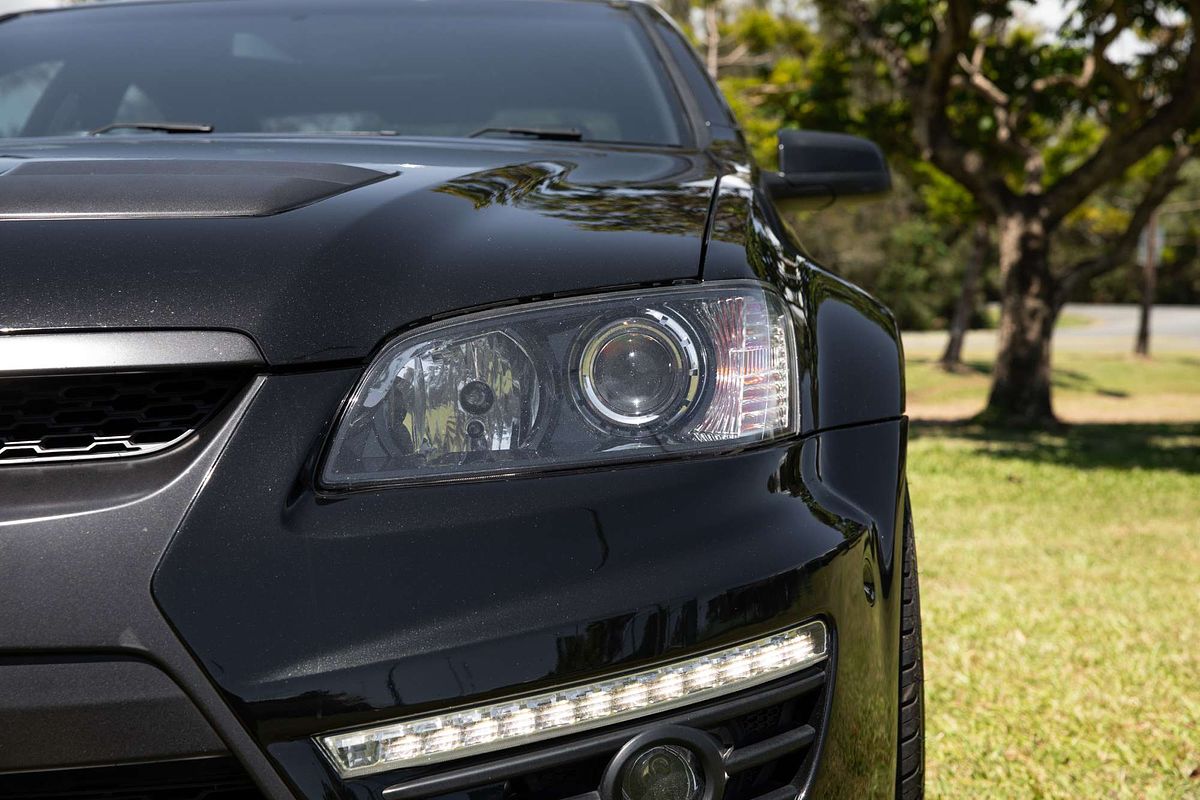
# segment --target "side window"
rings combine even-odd
[[[736,127],[736,123],[723,97],[708,77],[694,49],[663,16],[660,12],[654,11],[651,16],[660,37],[671,54],[693,94],[706,120],[715,125]]]
[[[0,76],[0,137],[11,137],[21,135],[35,107],[62,66],[63,62],[56,61],[32,64]]]

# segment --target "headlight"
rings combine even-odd
[[[337,427],[321,471],[321,483],[331,489],[504,475],[730,449],[794,433],[798,428],[795,382],[795,340],[786,304],[772,290],[757,283],[735,282],[602,295],[540,303],[466,316],[408,333],[385,347],[364,374]]]

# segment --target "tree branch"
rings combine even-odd
[[[715,0],[709,0],[704,9],[704,14],[706,30],[705,42],[706,48],[706,67],[710,76],[714,81],[718,79],[720,36],[719,27],[718,10]]]
[[[913,75],[910,63],[903,48],[893,39],[886,36],[876,23],[873,12],[864,0],[846,0],[845,6],[849,11],[855,27],[859,32],[861,41],[884,62],[897,86],[906,93],[910,92],[913,82]]]
[[[1171,91],[1171,99],[1137,124],[1127,129],[1122,126],[1113,127],[1094,154],[1086,161],[1051,187],[1046,194],[1048,215],[1047,226],[1052,228],[1096,190],[1109,181],[1119,176],[1164,142],[1169,141],[1175,131],[1186,128],[1200,109],[1200,93],[1195,88],[1200,85],[1200,46],[1196,43],[1200,36],[1200,0],[1189,0],[1190,22],[1193,32],[1191,45]]]
[[[718,60],[718,66],[722,69],[729,67],[738,67],[743,68],[774,65],[778,57],[768,53],[757,55],[748,55],[748,49],[743,45],[725,56],[721,56]]]
[[[1094,52],[1086,56],[1080,74],[1076,75],[1063,74],[1048,76],[1036,79],[1029,86],[1034,93],[1040,93],[1051,87],[1065,85],[1081,89],[1087,88],[1096,75],[1098,61],[1103,61],[1110,67],[1115,66]]]
[[[976,46],[975,56],[969,59],[961,51],[957,56],[958,62],[968,77],[968,85],[989,102],[1001,109],[1007,109],[1011,102],[1010,96],[1002,90],[983,73],[981,61],[984,48],[982,43]]]
[[[734,64],[749,54],[749,45],[745,43],[741,43],[735,49],[725,56],[719,58],[718,61],[719,66],[725,66]]]
[[[982,66],[986,50],[984,42],[978,42],[972,56],[969,60],[964,53],[958,53],[957,58],[958,63],[967,76],[966,85],[973,90],[992,106],[992,114],[997,126],[997,142],[1008,151],[1028,163],[1033,159],[1041,164],[1040,156],[1031,145],[1018,134],[1020,115],[1013,110],[1011,97],[984,74]],[[963,83],[956,74],[951,84]]]
[[[921,155],[966,188],[984,205],[1000,215],[1016,198],[995,170],[985,169],[984,159],[954,138],[947,112],[953,80],[959,56],[970,42],[973,17],[971,5],[967,0],[949,0],[945,16],[937,19],[938,33],[931,47],[923,76],[914,71],[903,48],[880,28],[871,9],[865,0],[844,0],[843,6],[848,10],[861,39],[887,66],[894,81],[909,101],[913,120],[913,134]]]
[[[1161,171],[1154,176],[1135,209],[1126,228],[1118,237],[1105,243],[1104,251],[1100,256],[1082,261],[1067,270],[1060,278],[1056,301],[1060,306],[1067,301],[1077,287],[1104,273],[1128,263],[1133,259],[1140,234],[1167,197],[1179,184],[1179,174],[1183,167],[1194,154],[1195,148],[1180,135],[1176,137],[1176,146],[1171,158]]]

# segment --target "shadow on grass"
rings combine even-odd
[[[1066,426],[1054,432],[1003,429],[983,426],[972,421],[913,421],[909,434],[913,440],[944,438],[965,439],[978,444],[977,452],[988,457],[1026,460],[1037,463],[1053,463],[1080,469],[1110,468],[1119,469],[1167,470],[1191,474],[1200,472],[1200,423],[1108,424],[1081,424]]]
[[[1128,392],[1114,389],[1106,389],[1090,376],[1080,371],[1066,369],[1056,366],[1052,372],[1051,383],[1056,388],[1067,389],[1081,393],[1091,392],[1101,396],[1123,398],[1130,396]]]
[[[1056,388],[1069,390],[1078,393],[1093,393],[1102,397],[1125,398],[1130,396],[1128,392],[1122,390],[1103,387],[1091,376],[1081,371],[1056,366],[1052,373],[1052,385]],[[964,360],[951,370],[954,374],[990,376],[993,370],[993,362],[989,360]],[[911,357],[907,360],[912,364],[941,365],[937,359],[924,357]]]
[[[978,360],[964,360],[955,365],[951,371],[957,375],[978,374],[988,376],[992,373],[993,365],[992,361]],[[906,359],[909,364],[922,364],[942,367],[939,358],[918,356],[908,356]]]

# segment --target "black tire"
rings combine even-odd
[[[900,800],[922,800],[924,793],[924,708],[923,661],[919,585],[911,510],[906,498],[905,509],[902,574],[899,700],[899,734],[897,764],[897,786],[896,797]]]

